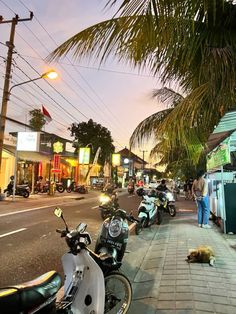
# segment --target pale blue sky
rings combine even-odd
[[[27,112],[35,108],[41,108],[42,104],[46,107],[54,120],[47,125],[45,130],[69,138],[68,126],[73,122],[86,121],[90,118],[108,128],[111,132],[117,151],[128,144],[130,136],[138,123],[151,114],[162,108],[150,98],[151,91],[158,86],[158,80],[151,77],[144,73],[140,74],[129,67],[119,64],[115,60],[111,60],[98,71],[98,62],[75,61],[67,58],[52,66],[59,72],[60,80],[51,83],[55,90],[42,80],[37,82],[41,89],[32,83],[24,85],[24,89],[17,87],[12,90],[12,95],[8,107],[7,115],[23,122],[27,122]],[[6,19],[11,19],[16,12],[21,18],[27,18],[29,14],[28,10],[32,10],[35,15],[32,21],[18,24],[16,29],[15,46],[18,53],[14,55],[14,64],[12,78],[14,84],[27,80],[27,75],[31,78],[37,77],[39,73],[45,72],[51,65],[46,64],[43,60],[56,46],[82,29],[110,17],[112,13],[110,11],[105,13],[102,9],[106,1],[88,0],[0,0],[0,14]],[[0,73],[1,79],[0,88],[3,88],[4,58],[8,50],[1,43],[0,48]],[[1,24],[1,42],[5,43],[9,38],[10,26],[6,24]],[[10,129],[14,127],[10,124]]]

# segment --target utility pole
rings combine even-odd
[[[12,60],[12,56],[14,52],[14,45],[15,29],[18,22],[22,22],[32,20],[33,16],[33,12],[30,12],[30,18],[21,19],[20,20],[18,15],[14,15],[16,16],[10,20],[3,20],[3,16],[0,16],[0,24],[9,23],[11,23],[11,25],[10,40],[5,44],[8,48],[7,58],[6,63],[6,69],[4,83],[3,93],[2,100],[2,104],[0,120],[0,175],[2,172],[2,159],[3,145],[5,129],[6,120],[7,106],[9,98],[9,89],[11,74]]]
[[[143,159],[142,157],[143,161],[142,169],[144,170],[144,164],[145,160],[144,162],[144,156],[145,152],[149,152],[146,150],[141,150],[142,154],[143,152]]]

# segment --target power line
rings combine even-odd
[[[29,88],[30,88],[39,95],[39,97],[43,98],[48,104],[48,99],[46,98],[42,95],[35,89],[31,86],[28,85],[27,88],[26,88],[22,86],[19,86],[20,88],[29,94],[33,97],[36,98],[35,94],[32,93],[28,90],[26,89]],[[65,125],[58,121],[55,118],[52,120],[63,126],[67,128],[68,126]],[[17,66],[18,71],[19,70],[24,74],[25,74],[23,70]],[[19,78],[21,77],[15,73],[13,74]],[[55,112],[53,109],[52,111],[55,113]]]
[[[75,109],[81,113],[79,114],[81,114],[88,119],[89,119],[88,117],[79,110],[73,106],[73,104],[67,99],[54,87],[49,83],[47,82],[51,87],[55,91],[66,101]],[[38,56],[40,56],[40,59],[43,60],[43,59],[34,48],[18,33],[17,33],[20,38],[30,47]],[[38,39],[42,46],[44,46],[47,51],[48,51],[44,44],[41,41],[30,29],[26,26],[29,31]],[[37,18],[38,23],[40,24],[50,37],[53,40],[49,33],[47,31],[42,25]],[[1,1],[7,8],[13,12],[14,12],[9,6],[4,3],[5,2],[1,0]],[[30,67],[35,70],[37,74],[39,74],[23,57],[22,59],[26,62],[27,62]],[[25,7],[28,9],[24,4],[22,1],[20,1],[24,6]],[[72,62],[71,65],[73,66]],[[73,81],[75,82],[74,78]],[[118,142],[117,143],[121,146]],[[89,85],[88,82],[87,85]],[[96,93],[95,90],[94,93]],[[53,101],[55,102],[54,99]],[[22,57],[21,55],[20,57]],[[91,100],[91,97],[90,98]]]
[[[86,83],[93,92],[103,104],[107,110],[111,115],[114,119],[115,123],[117,123],[117,118],[114,115],[101,99],[96,92],[91,86],[88,82],[82,75],[82,74],[78,72],[76,68],[74,68],[76,71],[80,76]],[[52,41],[57,45],[57,43],[54,39],[42,24],[36,16],[35,19],[41,27],[47,34]],[[42,42],[26,24],[25,27],[29,30],[45,49],[49,54],[50,52],[46,46]],[[68,74],[67,69],[66,71],[64,67],[62,67],[64,70],[72,79],[86,94],[88,98],[92,100],[95,105],[98,106],[97,104],[83,88]],[[18,0],[28,11],[29,9],[21,0]],[[71,63],[69,64],[73,66],[72,62],[70,61],[68,57],[65,58]],[[119,123],[118,125],[118,127],[120,127]],[[81,97],[80,94],[79,97]],[[122,130],[123,132],[123,129]]]

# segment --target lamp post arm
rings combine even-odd
[[[33,79],[28,80],[14,85],[11,87],[8,93],[9,95],[11,93],[12,89],[18,86],[26,84],[40,79],[43,77],[41,75],[40,77]]]

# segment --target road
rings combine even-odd
[[[22,209],[17,211],[8,209],[5,213],[0,212],[0,286],[7,286],[31,280],[36,277],[50,270],[55,270],[62,274],[61,257],[67,250],[65,242],[55,230],[58,228],[63,228],[63,222],[53,214],[54,208],[59,204],[63,210],[64,216],[69,227],[74,228],[81,222],[85,222],[88,226],[87,230],[90,234],[93,240],[91,247],[93,249],[95,243],[101,226],[102,222],[98,208],[98,193],[96,197],[88,196],[83,200],[62,201],[61,198],[56,199],[50,205],[44,198],[44,204],[39,200],[37,206],[25,200],[25,207],[27,210]],[[120,207],[128,211],[136,208],[141,200],[136,196],[130,196],[126,193],[122,193],[119,197]]]

